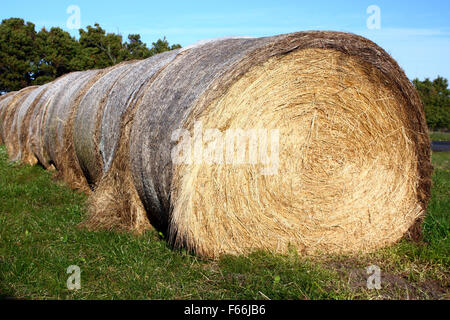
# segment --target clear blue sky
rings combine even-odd
[[[36,28],[58,26],[78,37],[78,31],[68,29],[66,22],[70,15],[66,11],[69,5],[75,5],[80,8],[82,29],[97,22],[109,32],[120,33],[126,38],[129,33],[139,33],[144,41],[150,45],[153,41],[166,36],[170,43],[179,43],[184,46],[199,40],[232,35],[264,36],[306,30],[331,30],[351,32],[362,35],[374,41],[387,50],[399,63],[409,78],[435,78],[438,74],[450,80],[450,0],[412,0],[408,1],[382,0],[327,1],[317,0],[299,1],[277,0],[238,1],[232,0],[219,1],[171,0],[146,1],[128,0],[124,1],[104,0],[12,0],[2,0],[0,18],[19,17],[36,24]],[[379,6],[381,14],[381,29],[368,29],[366,22],[370,15],[366,9],[371,5]]]

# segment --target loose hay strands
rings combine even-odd
[[[128,148],[126,143],[122,143],[116,151],[116,155],[110,168],[95,187],[88,199],[89,216],[79,225],[90,230],[106,229],[110,230],[129,231],[137,233],[141,233],[151,227],[144,208],[135,189],[129,169]],[[120,142],[127,142],[130,123],[134,115],[133,109],[123,117],[129,121],[125,121],[121,131]]]

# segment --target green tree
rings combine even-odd
[[[170,46],[168,41],[167,41],[165,35],[164,37],[161,41],[161,39],[156,40],[158,41],[152,43],[151,54],[152,55],[158,54],[164,52],[176,49],[181,48],[181,45],[177,44]]]
[[[34,84],[42,84],[48,82],[69,72],[80,69],[76,62],[76,58],[79,54],[81,48],[79,42],[68,33],[58,27],[56,28],[51,28],[49,32],[44,28],[37,34],[38,52],[39,57],[38,70],[35,76]]]
[[[431,81],[428,77],[423,82],[417,79],[413,79],[413,83],[416,88],[423,103],[428,126],[431,130],[442,129],[450,129],[450,91],[448,87],[448,80],[442,77],[438,76],[435,80]]]
[[[132,34],[128,36],[127,42],[122,42],[122,36],[118,34],[108,33],[97,24],[79,30],[80,36],[78,40],[58,27],[48,30],[44,27],[36,34],[34,23],[29,22],[25,23],[23,19],[17,18],[4,19],[0,25],[0,94],[19,89],[34,84],[43,84],[72,71],[103,68],[111,66],[126,60],[139,59],[144,59],[156,54],[182,47],[177,44],[171,46],[165,38],[155,41],[150,49],[142,41],[140,35]]]
[[[7,92],[21,89],[32,84],[34,79],[34,75],[37,71],[38,53],[36,41],[36,35],[34,23],[29,22],[25,23],[23,19],[16,18],[4,19],[0,25],[0,92]]]
[[[145,43],[143,43],[139,34],[130,34],[128,37],[128,41],[125,45],[128,52],[128,59],[132,60],[133,59],[144,59],[150,57],[152,54],[151,50],[147,47]]]
[[[128,36],[128,43],[126,43],[126,47],[128,51],[128,55],[129,59],[142,59],[147,58],[156,54],[180,48],[182,46],[178,44],[170,45],[166,38],[160,39],[152,43],[152,48],[148,49],[145,43],[141,42],[140,35],[136,34],[132,34]]]
[[[80,34],[79,42],[81,46],[81,51],[76,63],[79,68],[83,70],[97,68],[103,68],[114,65],[127,59],[128,55],[126,47],[122,42],[122,36],[120,35],[110,33],[106,34],[106,31],[100,27],[101,26],[97,23],[93,26],[88,26],[86,31],[82,29],[79,30]]]

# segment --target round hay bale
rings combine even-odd
[[[130,66],[114,84],[106,98],[102,113],[99,137],[99,155],[102,159],[103,175],[96,186],[94,191],[88,199],[90,215],[83,225],[91,229],[114,229],[131,230],[139,233],[151,227],[150,226],[146,213],[135,190],[129,170],[129,155],[128,144],[129,128],[134,116],[135,106],[140,100],[148,85],[167,64],[174,60],[179,51],[175,50],[157,55]]]
[[[4,142],[7,149],[10,161],[15,161],[20,160],[20,156],[19,137],[16,118],[18,109],[26,99],[32,93],[40,87],[33,86],[22,89],[13,95],[11,95],[11,99],[5,100],[6,105],[4,108],[2,123],[2,139]]]
[[[45,84],[33,90],[21,104],[18,108],[14,120],[17,126],[18,142],[18,149],[17,160],[20,160],[24,163],[31,165],[34,165],[39,161],[31,151],[30,132],[30,127],[32,123],[35,119],[33,117],[36,113],[36,108],[38,108],[38,103],[43,95],[49,88],[52,84]]]
[[[108,171],[114,158],[121,132],[121,125],[123,122],[123,117],[129,110],[133,108],[136,102],[139,98],[143,88],[154,75],[176,58],[179,50],[174,50],[157,55],[130,65],[128,67],[117,81],[113,85],[106,98],[105,104],[102,113],[100,128],[100,133],[99,150],[102,157],[102,161],[105,173]]]
[[[431,174],[430,147],[423,109],[418,95],[400,67],[385,51],[369,40],[352,34],[333,32],[302,32],[280,36],[254,39],[231,39],[212,42],[186,51],[166,67],[148,87],[138,106],[130,135],[130,166],[136,189],[153,225],[166,232],[175,246],[184,246],[200,255],[214,258],[224,254],[239,254],[262,248],[285,254],[291,245],[303,254],[369,251],[396,242],[411,230],[424,215],[430,193]]]
[[[83,85],[76,90],[75,89],[67,96],[69,115],[68,119],[64,124],[61,152],[57,157],[60,164],[57,174],[70,186],[74,188],[90,194],[91,189],[78,161],[74,145],[74,125],[81,99],[83,98],[86,93],[109,69],[105,69],[103,70],[94,70],[95,73],[90,76]]]
[[[30,121],[28,137],[28,146],[29,154],[34,156],[43,166],[49,170],[54,170],[55,168],[50,156],[47,151],[44,138],[48,107],[51,105],[55,98],[55,94],[70,81],[71,77],[67,77],[70,75],[65,75],[45,85],[47,88],[37,100],[34,107],[31,111],[29,116],[31,120]]]
[[[4,99],[9,95],[11,95],[15,93],[17,91],[13,91],[11,92],[5,93],[7,94],[0,95],[0,102]]]
[[[64,145],[64,138],[68,120],[74,107],[73,102],[83,87],[100,72],[97,70],[82,72],[74,72],[69,74],[61,80],[54,93],[54,97],[48,105],[43,133],[44,148],[45,152],[49,157],[48,161],[53,163],[56,168],[64,178],[61,172],[65,172],[65,166],[66,152]]]
[[[10,92],[1,96],[0,97],[0,145],[2,145],[4,144],[3,135],[3,124],[4,118],[6,114],[7,107],[9,104],[9,103],[13,97],[17,92],[18,91],[13,91],[15,92]]]
[[[125,62],[109,68],[106,72],[91,86],[80,101],[74,123],[74,130],[73,141],[76,155],[80,166],[83,171],[86,178],[90,185],[94,186],[98,180],[102,175],[103,170],[102,165],[102,160],[99,151],[99,129],[101,122],[102,112],[107,98],[116,81],[122,77],[136,62]]]

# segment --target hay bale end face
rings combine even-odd
[[[90,216],[85,223],[87,227],[143,231],[151,225],[166,233],[174,246],[183,246],[204,257],[216,258],[223,254],[241,254],[260,249],[284,253],[292,246],[302,254],[364,252],[394,243],[407,234],[418,230],[429,200],[432,170],[428,134],[422,105],[417,93],[397,63],[382,49],[367,39],[352,34],[333,32],[301,32],[265,38],[221,38],[158,55],[142,61],[125,63],[105,70],[82,72],[66,76],[71,81],[58,80],[30,105],[21,107],[26,91],[9,95],[0,100],[1,139],[7,143],[11,138],[12,120],[16,117],[23,127],[31,127],[30,136],[38,141],[39,149],[31,149],[41,161],[54,163],[66,181],[89,181],[94,190],[89,199]]]

